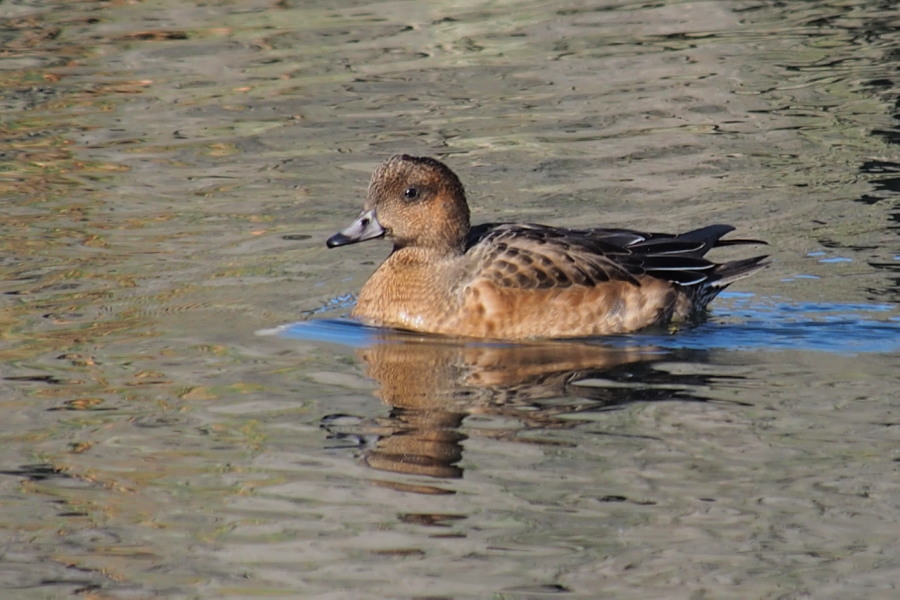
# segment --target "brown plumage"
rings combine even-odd
[[[531,224],[486,224],[470,227],[468,207],[462,183],[446,165],[430,157],[393,156],[374,171],[362,213],[350,226],[327,240],[329,248],[388,235],[394,241],[393,251],[362,288],[352,316],[368,324],[458,336],[495,339],[580,337],[628,332],[689,317],[702,310],[726,286],[764,267],[765,255],[718,264],[703,258],[712,247],[761,242],[754,240],[720,240],[733,226],[713,225],[677,235],[618,229],[567,229]]]

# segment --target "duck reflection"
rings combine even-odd
[[[390,414],[366,430],[375,434],[375,442],[366,444],[365,463],[373,469],[440,478],[461,478],[462,443],[470,434],[530,443],[556,443],[520,437],[522,433],[574,427],[583,422],[576,415],[614,409],[630,403],[666,400],[703,400],[689,393],[689,387],[707,384],[705,375],[675,375],[652,367],[658,361],[683,360],[687,357],[652,347],[620,347],[575,341],[517,344],[454,341],[446,338],[381,331],[356,350],[367,375],[378,383],[377,396],[390,406]],[[477,415],[502,423],[495,427],[463,428],[465,419]],[[341,427],[339,418],[322,424],[336,440],[352,437]]]

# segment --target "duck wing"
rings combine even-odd
[[[476,277],[489,280],[502,287],[534,289],[579,286],[592,287],[604,282],[622,281],[639,286],[638,276],[648,275],[685,286],[692,286],[715,281],[718,264],[703,257],[713,247],[743,243],[761,243],[754,240],[723,240],[719,238],[735,229],[728,225],[713,225],[681,234],[648,233],[625,229],[566,229],[540,225],[504,223],[480,225],[471,230],[466,253],[472,258]],[[758,263],[765,257],[757,257],[753,265]]]

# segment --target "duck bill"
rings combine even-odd
[[[369,210],[363,210],[354,222],[349,226],[343,230],[331,236],[326,242],[327,248],[332,248],[356,243],[380,237],[384,235],[386,231],[377,220],[374,209]]]

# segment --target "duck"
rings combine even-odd
[[[430,334],[488,340],[579,338],[631,333],[654,326],[670,326],[696,318],[723,289],[767,266],[766,254],[717,264],[704,256],[715,247],[766,242],[750,239],[721,239],[736,227],[718,223],[678,234],[652,233],[616,228],[573,229],[528,223],[488,223],[472,226],[465,189],[456,173],[435,157],[403,155],[389,157],[373,171],[362,210],[350,225],[326,239],[328,249],[386,237],[394,244],[390,254],[363,285],[350,316],[363,324]]]

